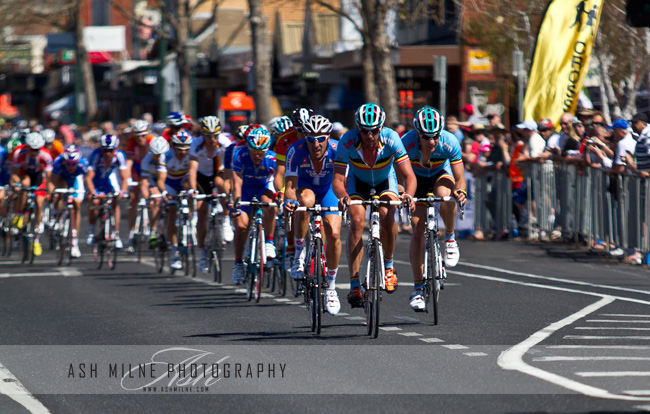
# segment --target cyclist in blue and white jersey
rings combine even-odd
[[[333,183],[333,191],[341,201],[341,205],[349,209],[351,227],[348,236],[348,256],[351,290],[347,301],[354,307],[362,306],[363,297],[359,279],[359,269],[363,254],[362,236],[365,222],[365,207],[358,205],[349,206],[350,198],[354,199],[369,200],[371,189],[375,189],[377,195],[386,200],[399,200],[398,192],[397,171],[405,182],[404,200],[411,199],[416,189],[416,180],[405,149],[399,136],[395,131],[384,126],[386,115],[382,108],[375,104],[369,103],[361,106],[357,111],[355,117],[357,128],[350,130],[341,137],[338,148]],[[379,211],[380,219],[381,240],[384,247],[386,291],[391,294],[397,287],[397,279],[394,268],[393,257],[397,234],[397,227],[395,221],[395,206],[382,206]],[[346,170],[349,165],[349,170],[346,177]]]
[[[170,195],[174,196],[179,194],[183,190],[189,190],[189,178],[190,160],[189,151],[194,138],[185,130],[181,130],[171,137],[172,149],[165,155],[166,169],[165,173],[160,172],[159,176],[165,175],[165,191]],[[172,244],[171,253],[171,261],[170,268],[177,270],[182,269],[182,262],[178,250],[177,225],[176,226],[177,208],[178,201],[174,200],[169,200],[168,219],[167,225],[168,237]]]
[[[258,127],[248,132],[245,140],[246,146],[240,149],[234,154],[233,165],[233,195],[235,200],[250,201],[255,197],[262,202],[272,202],[275,194],[275,189],[273,183],[276,166],[275,152],[269,150],[271,136],[264,128]],[[252,210],[250,206],[243,206],[238,210],[231,210],[231,216],[235,222],[235,236],[234,240],[235,262],[233,274],[233,282],[238,285],[244,280],[243,252],[248,232],[248,228],[251,220],[249,216]],[[263,224],[266,236],[265,247],[267,258],[271,259],[275,258],[275,247],[273,239],[277,210],[276,206],[266,209]]]
[[[332,189],[332,181],[334,174],[334,164],[339,142],[330,138],[332,124],[330,120],[320,115],[313,115],[301,125],[306,136],[289,147],[286,160],[285,187],[285,209],[289,212],[293,211],[298,200],[300,205],[310,207],[317,203],[324,207],[336,207],[339,201]],[[340,233],[341,217],[340,212],[324,212],[323,217],[326,240],[327,287],[325,291],[327,300],[326,307],[329,313],[335,315],[340,311],[340,303],[335,287],[341,251]],[[309,213],[299,212],[295,216],[294,236],[296,249],[294,262],[290,274],[293,279],[303,279],[306,254],[305,241],[309,226]]]
[[[190,193],[211,194],[214,188],[216,192],[220,193],[225,191],[223,175],[223,157],[225,150],[231,144],[231,140],[221,134],[222,127],[219,118],[215,116],[206,116],[201,121],[202,135],[193,142],[190,151],[190,164],[189,177]],[[197,243],[200,250],[199,257],[199,272],[208,273],[207,251],[204,245],[205,238],[207,233],[207,216],[209,203],[199,200],[197,204],[198,208]],[[229,242],[233,241],[234,235],[229,217],[227,215],[223,225],[224,241]]]
[[[80,250],[78,244],[78,231],[81,221],[81,205],[85,194],[84,177],[88,170],[88,160],[82,156],[81,151],[74,145],[70,145],[61,155],[57,157],[53,164],[53,170],[50,179],[50,192],[53,193],[54,189],[59,188],[73,189],[77,191],[73,195],[74,200],[75,216],[71,218],[72,230],[72,241],[71,256],[76,258],[81,256]],[[58,197],[58,216],[64,207],[62,197]]]
[[[413,120],[415,129],[404,135],[402,139],[417,179],[416,198],[425,197],[429,193],[442,197],[454,196],[460,203],[464,204],[467,196],[461,149],[457,137],[445,130],[445,120],[441,113],[433,107],[426,106],[418,110]],[[425,309],[423,289],[424,234],[426,229],[427,207],[425,203],[417,203],[412,220],[414,230],[410,248],[410,256],[415,285],[410,304],[414,310],[421,311]],[[449,268],[457,265],[460,255],[454,232],[456,213],[456,202],[445,202],[440,205],[440,215],[445,226],[445,263]]]
[[[97,212],[95,207],[99,205],[99,200],[92,200],[92,197],[100,193],[118,192],[118,200],[128,195],[127,191],[130,173],[127,166],[126,156],[123,152],[117,149],[119,145],[119,139],[116,135],[106,134],[100,138],[100,148],[95,149],[89,157],[88,173],[86,173],[84,182],[89,196],[89,206],[88,215],[89,225],[87,237],[87,244],[92,245],[94,241],[94,229]],[[116,235],[115,247],[121,249],[123,244],[119,236],[120,210],[119,202],[112,203],[115,209]],[[120,180],[118,181],[118,172],[119,170]]]
[[[5,195],[5,191],[4,186],[9,184],[10,179],[11,167],[10,154],[4,146],[0,145],[0,211],[2,211]]]
[[[165,158],[170,149],[170,145],[165,138],[159,136],[152,139],[149,145],[149,153],[144,156],[141,166],[140,187],[141,196],[145,199],[149,200],[150,193],[157,195],[165,192],[165,184],[167,172],[166,162]],[[160,207],[162,202],[162,198],[156,198],[149,202],[150,208],[150,215],[151,231],[150,244],[155,243]]]

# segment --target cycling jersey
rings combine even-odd
[[[226,148],[224,154],[224,169],[232,169],[234,153],[239,149],[245,146],[245,140],[242,139],[235,143],[233,143]]]
[[[189,154],[191,159],[198,161],[198,173],[209,177],[213,177],[224,168],[224,155],[227,147],[229,147],[231,143],[227,138],[222,139],[220,133],[218,145],[210,154],[204,141],[204,137],[200,137],[193,142]]]
[[[241,201],[250,201],[254,196],[259,200],[262,194],[268,190],[275,193],[273,183],[276,167],[276,160],[274,151],[268,150],[264,158],[258,166],[255,166],[250,156],[248,147],[244,146],[236,152],[233,161],[233,172],[242,174]],[[240,209],[248,213],[250,210],[250,206],[245,206]]]
[[[189,153],[186,153],[182,159],[177,158],[174,151],[175,150],[171,149],[165,154],[165,167],[167,171],[167,177],[165,182],[167,191],[172,195],[176,195],[181,190],[183,182],[188,176],[190,161]]]
[[[68,187],[72,187],[77,176],[81,176],[85,175],[88,170],[88,161],[83,156],[80,160],[76,165],[76,167],[71,173],[66,166],[66,162],[63,157],[64,156],[60,156],[54,161],[52,174],[57,175],[63,179]]]
[[[451,165],[462,165],[462,152],[457,138],[452,133],[442,130],[437,146],[429,157],[430,166],[426,166],[422,165],[421,158],[420,144],[418,136],[415,129],[402,136],[402,141],[407,153],[414,171],[417,176],[430,178],[439,175],[443,170],[451,175]]]
[[[64,150],[63,144],[59,141],[55,139],[52,144],[52,148],[49,151],[51,155],[53,160],[57,160],[55,159],[62,154]]]
[[[149,145],[152,139],[156,136],[148,133],[146,136],[146,146],[142,147],[138,144],[138,137],[134,136],[130,137],[127,143],[125,151],[125,155],[133,161],[132,168],[133,179],[137,182],[141,173],[141,162],[144,157],[149,153]],[[144,152],[144,155],[141,153]]]
[[[279,161],[286,161],[286,157],[289,147],[297,141],[298,141],[298,136],[296,131],[294,127],[290,127],[290,128],[280,135],[277,142],[275,146],[276,158]]]
[[[41,148],[36,156],[33,158],[27,146],[23,145],[19,151],[14,152],[13,157],[13,167],[19,169],[19,175],[33,175],[39,173],[52,171],[52,165],[53,161],[49,152],[45,148]]]
[[[115,151],[114,155],[109,165],[107,166],[103,156],[101,148],[97,148],[90,154],[88,161],[88,171],[95,171],[94,182],[106,181],[113,174],[118,170],[127,170],[126,158],[125,154],[119,150]]]
[[[161,154],[157,160],[157,162],[152,153],[148,153],[143,159],[141,165],[142,177],[154,178],[158,177],[159,173],[163,172],[167,172],[166,163],[166,154]]]
[[[321,171],[317,173],[314,167],[308,150],[306,141],[303,139],[291,145],[287,153],[287,167],[285,177],[298,177],[298,188],[306,187],[311,189],[316,193],[321,193],[331,188],[334,170],[334,163],[337,153],[338,141],[333,139],[329,139],[329,145],[328,152],[324,160],[323,166]]]
[[[0,146],[0,186],[3,186],[9,183],[10,173],[10,168],[9,155],[6,149],[2,146]]]
[[[370,166],[364,161],[362,153],[362,142],[358,129],[351,130],[344,134],[340,139],[335,162],[336,167],[346,168],[349,164],[348,184],[352,179],[356,179],[370,186],[375,186],[387,180],[390,176],[395,174],[393,164],[397,165],[408,161],[408,156],[399,135],[393,130],[387,127],[383,127],[380,134],[378,144],[378,152],[374,165]]]

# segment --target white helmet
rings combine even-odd
[[[27,146],[35,150],[43,148],[45,144],[45,140],[41,134],[37,132],[33,132],[26,135],[25,142]]]
[[[149,146],[151,153],[155,155],[159,155],[168,152],[170,148],[169,144],[165,138],[159,136],[151,140]]]
[[[148,121],[142,119],[135,121],[135,122],[132,129],[135,134],[143,134],[149,131],[150,127]]]
[[[52,129],[44,129],[44,130],[40,132],[44,139],[46,144],[49,144],[53,142],[55,138],[56,134]]]

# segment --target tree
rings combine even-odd
[[[253,57],[253,68],[255,80],[255,85],[254,96],[256,104],[257,122],[268,122],[271,118],[271,103],[272,89],[270,53],[267,47],[266,36],[266,23],[262,11],[262,0],[248,0],[249,8],[249,19],[251,30],[251,34]]]

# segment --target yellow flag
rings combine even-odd
[[[537,122],[543,118],[549,118],[556,126],[564,112],[574,113],[577,106],[578,98],[585,77],[588,71],[589,61],[597,31],[604,0],[552,0],[545,12],[537,38],[529,79],[524,101],[524,119],[531,119]]]

